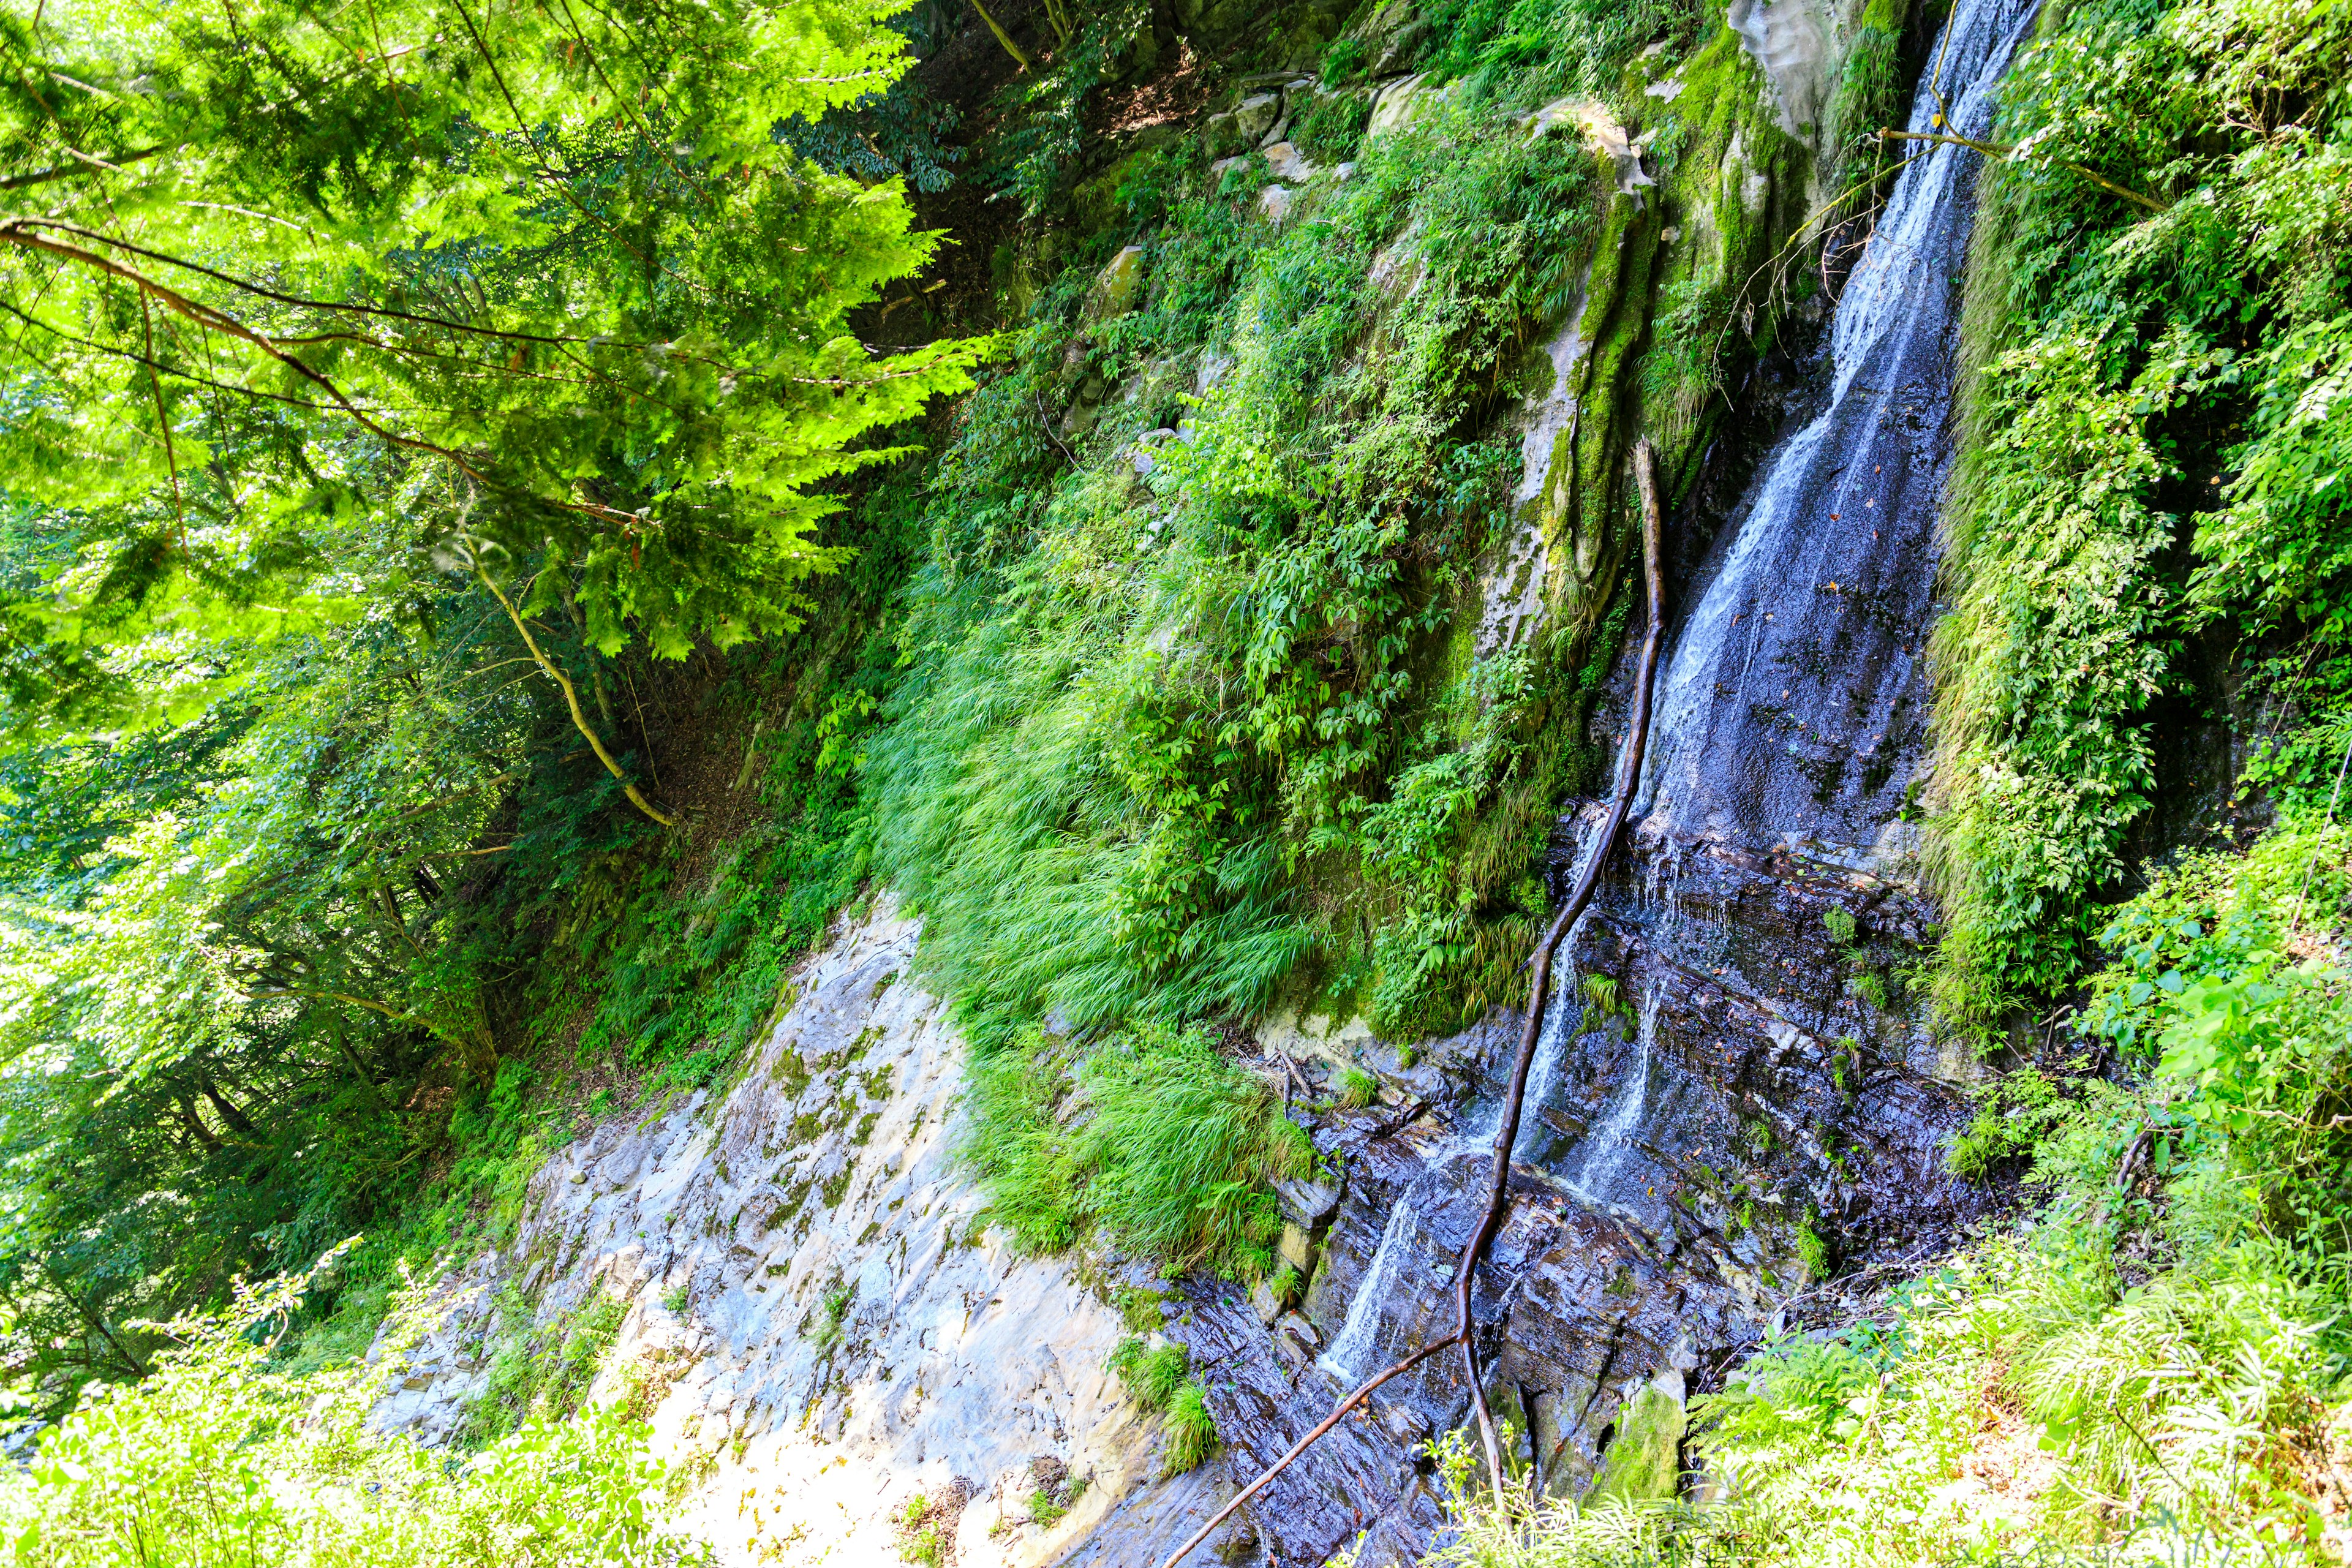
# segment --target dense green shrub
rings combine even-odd
[[[873,749],[877,860],[928,915],[925,961],[982,1039],[1055,1012],[1074,1027],[1258,1012],[1311,954],[1337,973],[1378,945],[1391,1021],[1421,1028],[1453,1020],[1490,1000],[1466,972],[1517,942],[1479,938],[1478,928],[1526,919],[1511,893],[1540,840],[1534,817],[1510,816],[1500,844],[1480,850],[1476,806],[1514,784],[1549,803],[1559,784],[1560,751],[1528,747],[1550,692],[1523,667],[1472,669],[1448,649],[1466,570],[1494,515],[1507,454],[1469,439],[1536,326],[1564,305],[1594,232],[1590,162],[1558,141],[1535,144],[1466,116],[1367,148],[1356,177],[1286,228],[1235,227],[1229,199],[1198,185],[1153,240],[1143,309],[1078,331],[1088,274],[1077,266],[1038,303],[1012,368],[974,398],[933,482],[934,563],[919,576],[904,641],[913,661]],[[1030,407],[1066,405],[1083,364],[1106,387],[1191,368],[1197,346],[1223,336],[1231,369],[1189,412],[1192,439],[1157,447],[1158,470],[1139,485],[1120,445],[1177,403],[1108,404],[1076,471],[1062,468]],[[1332,918],[1320,890],[1368,884],[1370,920]],[[1424,251],[1418,235],[1478,231],[1481,245]]]
[[[1057,1250],[1094,1226],[1111,1243],[1174,1268],[1204,1268],[1228,1277],[1256,1278],[1268,1270],[1282,1221],[1266,1183],[1308,1173],[1314,1155],[1304,1131],[1286,1120],[1265,1083],[1229,1063],[1202,1034],[1141,1029],[1104,1045],[1076,1062],[1032,1037],[1032,1049],[1002,1047],[972,1062],[964,1157],[989,1184],[992,1219],[1005,1225],[1019,1244],[1033,1250]]]
[[[2292,0],[2199,0],[2169,6],[2119,0],[2057,14],[2011,71],[1998,134],[2032,149],[1989,172],[1972,278],[1969,339],[1979,355],[1951,528],[1954,611],[1937,632],[1939,780],[1946,802],[1937,868],[1951,922],[1938,997],[1951,1016],[1981,1026],[2016,993],[2056,988],[2074,977],[2098,922],[2091,904],[2117,883],[2126,839],[2154,787],[2150,705],[2180,679],[2174,657],[2186,633],[2220,619],[2237,632],[2269,691],[2255,781],[2310,792],[2342,738],[2344,635],[2352,533],[2352,315],[2347,315],[2346,149],[2352,146],[2352,27],[2335,8]],[[2090,184],[2085,171],[2146,198],[2139,204]]]
[[[582,1563],[659,1563],[690,1561],[700,1553],[662,1527],[665,1470],[646,1455],[646,1429],[609,1405],[558,1419],[537,1414],[465,1462],[368,1429],[367,1416],[394,1370],[434,1317],[422,1286],[404,1290],[391,1310],[391,1352],[372,1367],[344,1363],[294,1374],[270,1365],[277,1333],[300,1305],[307,1275],[238,1286],[223,1312],[174,1320],[143,1379],[91,1390],[73,1413],[44,1435],[29,1465],[0,1475],[0,1539],[13,1562],[47,1568],[135,1563],[232,1563],[261,1568],[377,1564],[493,1568],[567,1568]]]

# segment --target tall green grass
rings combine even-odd
[[[1087,1235],[1171,1268],[1201,1268],[1231,1278],[1255,1279],[1270,1269],[1282,1219],[1266,1183],[1309,1173],[1315,1156],[1304,1131],[1286,1119],[1267,1085],[1227,1061],[1200,1032],[1140,1030],[1119,1037],[1076,1061],[1031,1037],[1032,1049],[1004,1048],[979,1057],[971,1067],[963,1157],[988,1183],[992,1217],[1031,1250],[1055,1251]]]

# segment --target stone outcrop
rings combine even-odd
[[[1230,1492],[1219,1470],[1160,1479],[1159,1418],[1138,1412],[1104,1364],[1122,1339],[1161,1316],[1149,1279],[1014,1255],[988,1226],[982,1194],[953,1165],[963,1047],[937,1001],[903,978],[919,928],[886,911],[845,931],[800,974],[790,1004],[731,1085],[606,1124],[556,1153],[533,1181],[513,1241],[476,1259],[446,1287],[450,1313],[377,1413],[378,1425],[446,1441],[487,1385],[501,1294],[552,1321],[604,1294],[629,1303],[593,1396],[633,1400],[650,1411],[657,1447],[698,1477],[683,1522],[713,1542],[721,1563],[900,1563],[899,1518],[912,1498],[963,1500],[951,1533],[959,1568],[1141,1562],[1173,1546]],[[1041,1468],[1058,1476],[1068,1511],[1046,1523],[1034,1507]]]

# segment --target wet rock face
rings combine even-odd
[[[1896,1058],[1822,1032],[1857,1005],[1839,984],[1845,964],[1818,917],[1854,892],[1845,876],[1772,865],[1708,868],[1685,880],[1673,913],[1656,898],[1646,907],[1656,920],[1724,917],[1748,967],[1788,978],[1761,996],[1727,963],[1722,978],[1650,960],[1639,923],[1589,919],[1579,933],[1570,986],[1543,1033],[1513,1163],[1507,1215],[1473,1293],[1481,1373],[1496,1415],[1515,1430],[1516,1463],[1549,1496],[1585,1495],[1629,1430],[1655,1448],[1664,1397],[1679,1408],[1689,1372],[1724,1364],[1776,1322],[1834,1309],[1837,1292],[1813,1268],[1852,1269],[1940,1250],[1987,1200],[1942,1171],[1942,1147],[1967,1110],[1958,1093]],[[1329,1121],[1316,1141],[1345,1179],[1297,1314],[1317,1343],[1312,1359],[1288,1352],[1236,1288],[1198,1285],[1189,1317],[1169,1328],[1205,1364],[1230,1481],[1244,1484],[1327,1415],[1339,1395],[1453,1328],[1453,1270],[1483,1205],[1497,1108],[1491,1097],[1518,1041],[1518,1019],[1506,1016],[1427,1051],[1414,1068],[1383,1073],[1397,1104]],[[1248,1505],[1260,1542],[1281,1562],[1318,1562],[1363,1536],[1365,1566],[1413,1562],[1442,1539],[1446,1517],[1428,1440],[1470,1421],[1468,1384],[1460,1357],[1444,1352],[1389,1384]],[[1615,1484],[1647,1495],[1663,1461],[1652,1452]],[[1577,974],[1615,978],[1621,1008],[1604,1014]],[[1630,910],[1644,908],[1631,881],[1614,890]],[[1361,1057],[1384,1067],[1396,1059],[1368,1045]],[[1436,1107],[1396,1126],[1423,1100]]]

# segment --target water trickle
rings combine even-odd
[[[1484,1171],[1490,1160],[1505,1108],[1499,1098],[1492,1098],[1467,1117],[1426,1157],[1420,1173],[1396,1199],[1341,1325],[1315,1364],[1334,1381],[1350,1385],[1374,1369],[1386,1310],[1412,1301],[1413,1291],[1398,1289],[1400,1278],[1415,1251],[1415,1222],[1442,1202],[1444,1191],[1460,1181],[1457,1167],[1468,1163]],[[1562,1064],[1581,1014],[1580,976],[1563,963],[1561,978],[1553,987],[1530,1066],[1520,1121],[1511,1151],[1514,1160],[1528,1158],[1540,1113],[1560,1079]],[[1587,917],[1581,914],[1563,939],[1561,952],[1572,952]]]
[[[1351,1385],[1369,1373],[1384,1308],[1398,1297],[1398,1275],[1411,1248],[1409,1233],[1419,1216],[1418,1198],[1430,1179],[1426,1175],[1393,1205],[1371,1259],[1351,1301],[1340,1329],[1317,1360],[1317,1367],[1338,1384]]]
[[[1634,1140],[1649,1103],[1654,1049],[1663,991],[1654,981],[1646,989],[1637,1021],[1637,1060],[1617,1091],[1605,1119],[1591,1130],[1581,1144],[1579,1169],[1566,1183],[1581,1200],[1591,1205],[1605,1204],[1610,1186],[1622,1173],[1633,1152]]]

